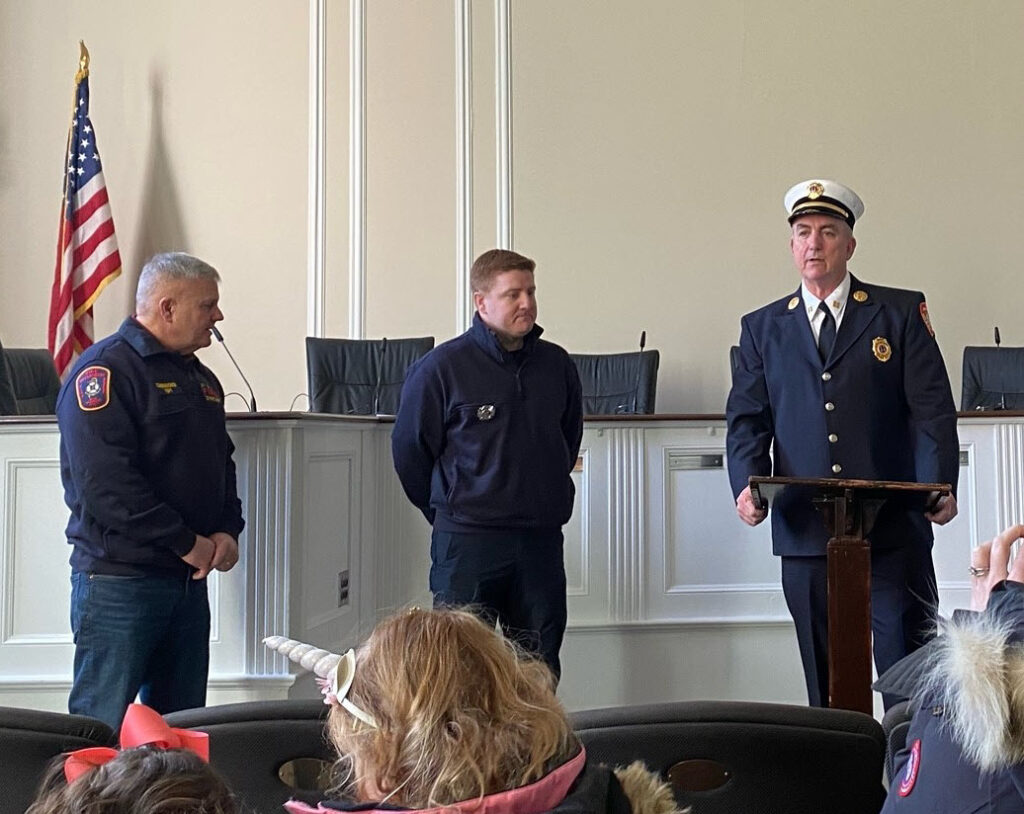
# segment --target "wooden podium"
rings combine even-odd
[[[768,508],[784,493],[799,490],[821,511],[827,528],[831,534],[827,551],[829,706],[872,714],[873,708],[871,688],[871,565],[869,536],[879,511],[886,502],[897,501],[913,510],[927,511],[936,504],[940,497],[952,493],[950,484],[927,484],[849,479],[772,477],[752,476],[749,481],[752,497],[758,506]]]

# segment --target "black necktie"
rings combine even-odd
[[[823,300],[819,305],[819,310],[823,311],[824,317],[819,333],[818,342],[818,350],[821,361],[824,365],[833,347],[836,336],[836,324],[832,312]]]

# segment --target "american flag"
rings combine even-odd
[[[75,77],[75,99],[67,146],[63,202],[59,226],[56,265],[50,305],[48,336],[49,346],[58,373],[62,380],[70,369],[75,358],[93,342],[93,305],[105,286],[121,273],[121,263],[101,163],[89,114],[88,52],[83,43],[80,68]]]

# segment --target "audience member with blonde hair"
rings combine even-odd
[[[399,810],[533,814],[544,812],[608,812],[612,814],[673,814],[677,810],[670,788],[638,763],[614,771],[589,763],[554,692],[554,678],[543,662],[525,656],[519,648],[467,611],[442,609],[401,611],[380,623],[360,650],[339,656],[294,641],[272,636],[266,643],[327,679],[325,693],[332,706],[328,726],[329,737],[349,769],[345,801],[322,801],[319,810]],[[285,806],[294,814],[318,811],[294,800]]]

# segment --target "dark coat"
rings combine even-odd
[[[956,484],[959,465],[955,407],[945,366],[929,322],[923,293],[862,283],[851,275],[850,294],[830,357],[821,363],[799,290],[742,318],[739,359],[727,405],[729,475],[735,497],[745,488],[751,475],[871,479]],[[819,515],[807,499],[795,494],[774,504],[771,514],[774,552],[781,555],[800,556],[823,555],[829,536]],[[908,540],[932,541],[931,527],[921,511],[886,506],[871,535],[873,547],[899,545]]]
[[[994,589],[984,614],[958,611],[939,636],[923,650],[908,657],[925,665],[922,682],[915,693],[919,706],[910,726],[905,747],[896,757],[895,768],[883,814],[965,814],[972,812],[1016,814],[1024,810],[1024,736],[1020,724],[1024,717],[1024,584],[1006,581]]]
[[[435,348],[415,363],[406,376],[392,438],[394,465],[407,496],[439,531],[510,530],[560,528],[571,516],[575,491],[571,478],[582,438],[582,387],[574,364],[562,347],[539,339],[542,329],[535,325],[520,351],[508,352],[476,314],[471,329]]]
[[[61,475],[71,516],[67,528],[67,539],[74,547],[71,559],[72,570],[121,575],[189,574],[192,568],[181,559],[194,546],[195,536],[224,531],[236,539],[244,527],[232,454],[234,447],[226,431],[222,388],[214,374],[194,357],[168,351],[133,318],[127,318],[116,333],[92,345],[75,364],[59,393],[56,411],[61,434]]]

